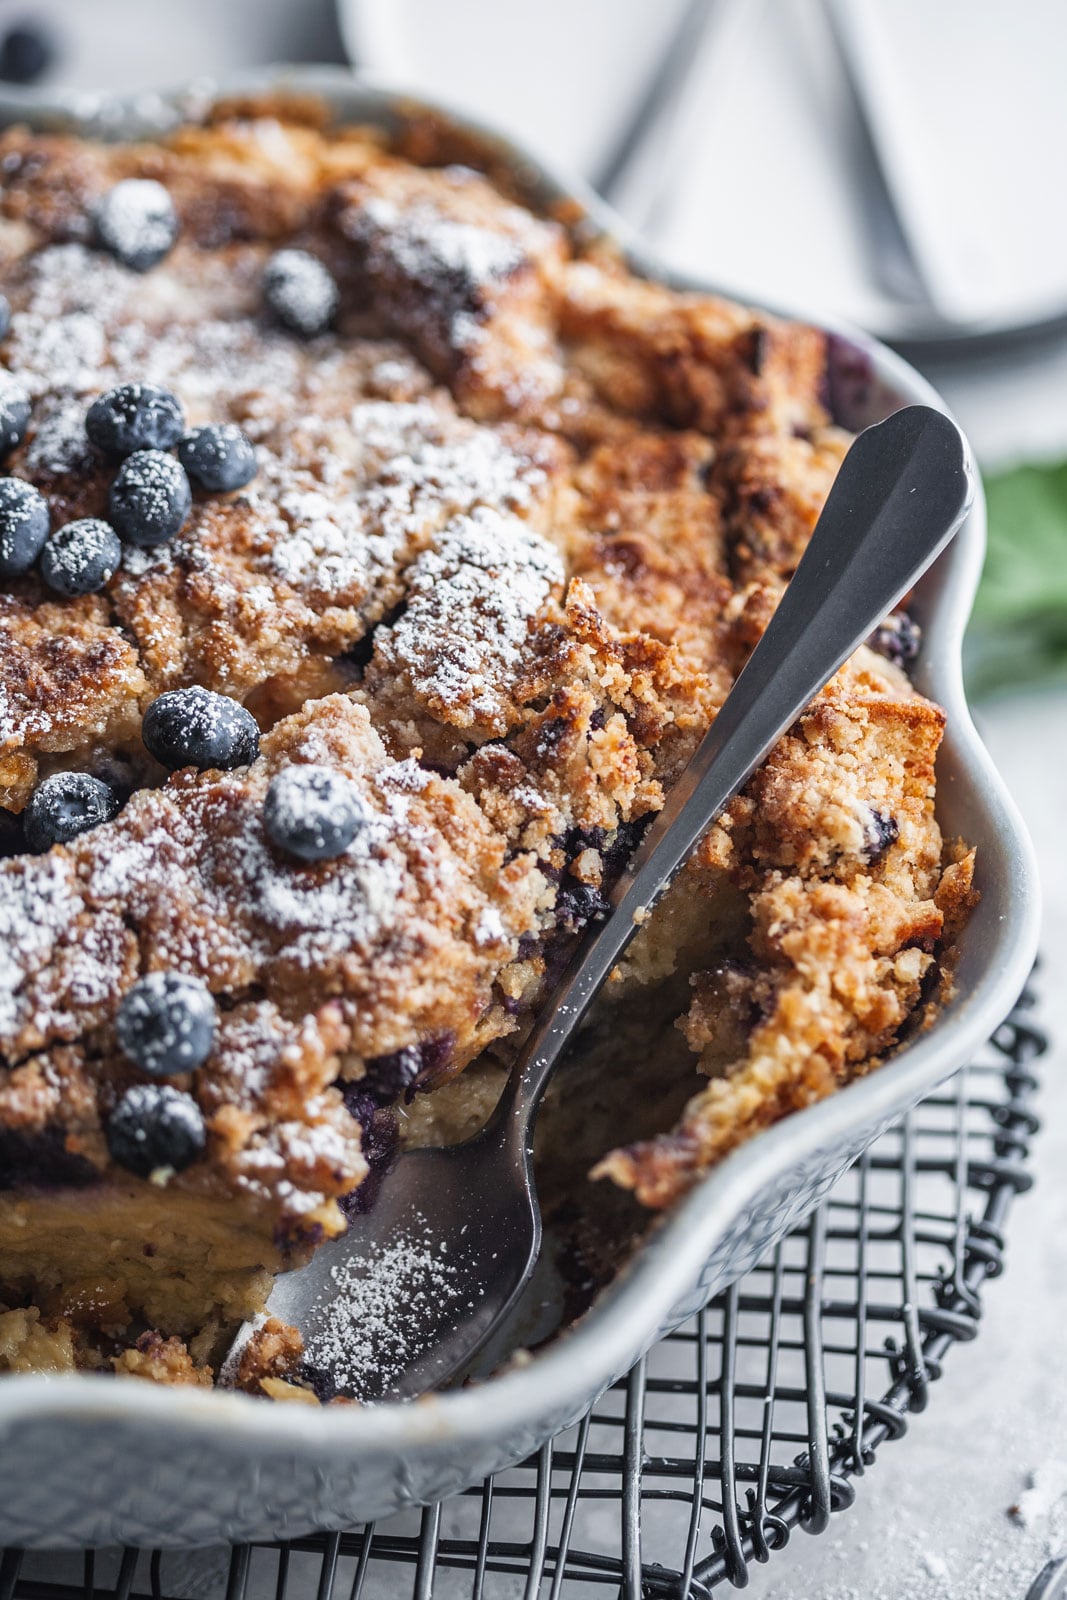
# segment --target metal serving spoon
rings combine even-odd
[[[860,434],[848,452],[800,564],[767,629],[698,749],[611,894],[611,909],[586,934],[552,997],[545,1003],[492,1116],[480,1133],[460,1146],[411,1150],[396,1160],[368,1214],[356,1217],[346,1235],[322,1247],[308,1266],[277,1278],[268,1312],[301,1329],[310,1365],[334,1391],[367,1401],[413,1397],[460,1374],[504,1318],[532,1273],[542,1236],[531,1158],[535,1115],[550,1074],[641,922],[714,820],[816,693],[897,603],[959,528],[973,495],[966,442],[953,422],[936,410],[912,405]]]

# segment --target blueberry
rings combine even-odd
[[[122,548],[114,529],[101,519],[85,518],[65,524],[44,545],[40,558],[41,575],[48,586],[67,598],[99,591],[112,576],[121,562]]]
[[[360,1085],[342,1084],[342,1092],[347,1109],[360,1126],[362,1151],[369,1170],[360,1186],[340,1201],[342,1208],[349,1219],[365,1214],[373,1208],[381,1189],[382,1180],[394,1161],[399,1148],[399,1130],[395,1112],[379,1105],[373,1095],[360,1091]]]
[[[123,179],[103,196],[96,207],[95,222],[99,243],[122,264],[135,272],[145,272],[163,260],[173,247],[178,233],[178,220],[172,200],[166,188],[154,179]]]
[[[173,457],[159,450],[138,450],[126,458],[112,483],[109,498],[109,512],[111,523],[125,542],[144,547],[157,546],[170,540],[179,532],[191,509],[192,501],[191,489],[185,470]]]
[[[86,432],[91,442],[109,456],[122,457],[143,449],[165,450],[174,446],[184,433],[184,419],[181,405],[173,395],[159,386],[148,383],[128,383],[112,388],[92,403],[86,417]]]
[[[245,486],[256,474],[257,466],[254,448],[251,441],[239,427],[231,423],[205,425],[194,429],[181,440],[178,447],[179,459],[190,479],[206,490],[213,492],[230,492]]]
[[[394,1052],[367,1060],[365,1077],[351,1086],[374,1103],[379,1105],[393,1103],[403,1095],[410,1103],[417,1087],[438,1082],[446,1074],[453,1058],[455,1034],[447,1032],[416,1044],[406,1046]]]
[[[868,862],[873,863],[879,859],[899,837],[899,825],[895,817],[888,811],[870,808],[870,816],[864,831],[864,853]]]
[[[366,1076],[357,1084],[376,1104],[389,1104],[414,1087],[422,1067],[422,1056],[418,1045],[414,1044],[366,1061]]]
[[[590,921],[605,916],[610,908],[610,904],[599,887],[583,883],[568,874],[561,881],[555,908],[555,915],[560,925],[572,931],[582,928]]]
[[[11,316],[10,305],[6,297],[0,292],[0,339],[5,338],[10,328]]]
[[[250,764],[259,754],[259,729],[253,716],[237,701],[199,686],[165,692],[150,704],[143,719],[142,738],[147,749],[161,764],[173,770],[189,765],[202,769],[213,768],[231,769]]]
[[[109,785],[85,772],[59,772],[43,780],[35,790],[23,814],[24,837],[28,849],[41,854],[57,843],[67,843],[88,830],[111,819],[119,808],[118,798]]]
[[[354,785],[343,775],[328,767],[313,765],[291,765],[273,779],[265,797],[263,815],[266,832],[277,847],[302,861],[313,862],[336,857],[346,849],[367,819]]]
[[[134,1085],[122,1095],[110,1115],[106,1129],[107,1144],[113,1160],[128,1171],[145,1178],[162,1169],[180,1171],[192,1164],[202,1153],[206,1144],[206,1133],[202,1115],[193,1097],[166,1084]]]
[[[0,578],[22,575],[33,566],[48,536],[50,521],[48,502],[31,484],[16,478],[0,478]]]
[[[905,667],[917,657],[921,644],[922,637],[920,628],[905,611],[892,612],[868,638],[867,642],[870,647],[898,666]]]
[[[29,393],[23,385],[8,372],[0,369],[0,459],[4,459],[23,439],[30,419],[31,405]]]
[[[142,1071],[156,1078],[194,1070],[205,1061],[213,1049],[217,1018],[215,1002],[206,985],[197,978],[177,973],[155,971],[138,981],[124,997],[116,1015],[116,1037],[123,1054]]]
[[[288,248],[277,252],[267,261],[262,280],[264,296],[268,305],[282,323],[293,332],[308,337],[324,332],[333,320],[338,305],[338,292],[335,280],[324,264],[306,251]]]

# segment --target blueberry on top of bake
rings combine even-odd
[[[184,416],[180,403],[169,391],[154,383],[128,382],[116,386],[94,400],[86,413],[85,428],[90,441],[108,456],[124,457],[143,450],[165,450],[178,443],[184,430]]]
[[[288,248],[277,252],[268,259],[263,275],[263,292],[266,303],[284,325],[297,334],[308,337],[323,333],[329,326],[336,312],[338,301],[337,285],[326,266],[306,250]]]
[[[141,731],[146,750],[167,768],[174,769],[186,766],[229,769],[246,765],[255,759],[259,748],[259,729],[252,714],[237,702],[224,695],[196,686],[168,691],[152,702],[145,714]]]
[[[194,1070],[208,1058],[214,1043],[217,1019],[216,1006],[207,985],[200,980],[180,973],[155,971],[142,978],[126,993],[116,1013],[115,1030],[120,1051],[140,1070],[153,1077],[164,1077]]]
[[[68,522],[54,532],[41,549],[39,572],[48,588],[69,599],[94,593],[103,588],[117,570],[122,558],[122,548],[119,538],[111,524],[101,519],[87,517]]]
[[[0,461],[4,460],[24,438],[31,414],[31,401],[26,387],[8,372],[0,369]]]
[[[193,429],[179,441],[178,456],[189,478],[201,488],[215,492],[232,492],[248,484],[257,472],[254,446],[244,431],[233,423],[210,423]]]
[[[111,819],[119,808],[119,797],[107,783],[86,772],[58,772],[43,780],[34,791],[23,817],[23,828],[26,845],[32,851],[43,852],[55,844],[66,844],[87,831]]]
[[[161,450],[141,449],[126,457],[112,482],[108,499],[109,521],[124,542],[138,546],[153,547],[168,542],[180,531],[192,507],[192,493],[185,470],[178,460]]]
[[[49,533],[50,517],[48,503],[34,486],[18,478],[0,478],[0,579],[21,576],[33,567]]]
[[[328,767],[303,765],[287,767],[273,779],[264,801],[263,817],[266,833],[280,850],[302,861],[312,862],[334,858],[347,849],[366,820],[357,790],[345,777]]]
[[[140,1177],[182,1172],[202,1155],[206,1143],[203,1117],[191,1095],[165,1085],[146,1084],[129,1088],[117,1102],[107,1121],[107,1141],[110,1154],[119,1167]]]
[[[163,185],[152,179],[131,178],[122,180],[104,194],[97,205],[95,213],[96,230],[100,244],[125,266],[136,272],[143,273],[158,265],[169,253],[177,237],[179,224],[171,197]]]

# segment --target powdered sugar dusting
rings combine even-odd
[[[472,948],[509,939],[501,917],[486,923],[482,942],[466,932],[485,905],[467,866],[451,849],[436,822],[436,804],[424,794],[432,780],[412,762],[387,762],[362,710],[324,701],[325,717],[311,716],[279,756],[266,756],[244,772],[217,775],[198,786],[139,791],[116,819],[44,858],[22,858],[3,867],[0,1044],[14,1057],[51,1040],[78,1037],[111,1017],[116,1003],[144,964],[203,976],[217,994],[240,993],[254,982],[270,1000],[285,1002],[296,991],[305,1007],[349,991],[362,995],[367,973],[406,968],[411,948],[435,949],[448,961],[448,939],[469,939]],[[328,860],[308,865],[295,861],[268,837],[262,806],[273,774],[310,762],[325,762],[345,776],[360,807],[361,824],[348,845]]]
[[[363,203],[351,216],[350,233],[364,247],[367,273],[387,284],[399,274],[406,281],[405,310],[411,315],[421,297],[429,336],[436,339],[441,323],[455,349],[468,349],[484,336],[476,315],[479,300],[495,284],[502,282],[520,267],[524,258],[520,243],[506,232],[451,218],[426,200],[402,208],[390,199],[374,196]]]
[[[266,561],[272,573],[297,589],[313,587],[322,594],[335,595],[370,589],[376,572],[388,569],[390,552],[384,545],[373,549],[367,537],[364,517],[356,500],[338,501],[315,487],[303,487],[290,481],[280,492],[277,505],[283,520],[271,545]]]
[[[12,704],[12,697],[6,684],[0,680],[0,749],[17,744],[28,737],[40,737],[52,728],[53,720],[47,709],[39,704],[26,704],[23,700]]]
[[[69,925],[78,908],[78,899],[73,890],[69,866],[58,857],[49,856],[32,878],[18,877],[5,883],[0,902],[0,1033],[7,1033],[16,1027],[19,1015],[18,993],[27,971],[49,956],[55,940]]]
[[[340,1390],[359,1397],[372,1382],[372,1392],[395,1393],[397,1380],[433,1343],[444,1311],[453,1306],[457,1313],[472,1305],[470,1287],[458,1265],[448,1259],[442,1242],[428,1225],[420,1233],[408,1232],[360,1257],[345,1259],[331,1267],[332,1292],[320,1301],[313,1314],[314,1330],[308,1337],[305,1356],[310,1365],[325,1372]]]
[[[447,394],[430,393],[426,371],[396,344],[324,335],[310,346],[262,316],[262,249],[243,245],[226,270],[198,252],[193,282],[181,247],[153,272],[143,276],[80,243],[45,246],[22,266],[7,352],[12,368],[35,402],[20,470],[46,480],[96,471],[102,463],[85,436],[85,411],[95,394],[122,381],[153,382],[177,395],[190,426],[228,421],[240,426],[256,443],[259,474],[242,492],[232,520],[217,500],[196,502],[176,542],[156,556],[125,547],[115,593],[123,620],[141,649],[158,657],[174,646],[166,637],[169,594],[180,608],[190,603],[182,573],[195,569],[195,606],[234,639],[225,680],[215,685],[240,698],[263,677],[300,668],[310,646],[335,656],[354,646],[381,617],[403,600],[405,572],[450,522],[483,506],[525,517],[547,484],[545,471],[522,442],[459,415]],[[13,715],[12,738],[32,743],[36,730]]]
[[[121,260],[142,271],[163,257],[173,244],[177,231],[177,220],[169,193],[159,182],[151,179],[130,178],[119,182],[103,196],[96,210],[96,225],[101,241]]]
[[[1050,1555],[1067,1548],[1067,1459],[1050,1459],[1033,1468],[1028,1476],[1027,1486],[1012,1509],[1013,1520],[1024,1529],[1041,1533],[1045,1536]]]
[[[61,392],[57,395],[49,395],[40,401],[34,412],[34,433],[26,449],[25,468],[30,475],[52,476],[80,471],[91,466],[95,455],[85,433],[86,406],[83,397]]]
[[[367,949],[404,915],[405,859],[395,851],[396,829],[388,814],[371,816],[346,851],[324,872],[310,872],[280,857],[264,835],[258,805],[247,804],[237,813],[241,825],[213,836],[206,815],[163,812],[157,824],[136,836],[124,830],[107,835],[108,848],[95,850],[89,865],[87,887],[90,901],[123,907],[139,921],[155,921],[168,906],[173,923],[160,936],[171,950],[197,965],[197,951],[192,945],[183,952],[183,933],[178,921],[183,907],[219,956],[234,955],[245,965],[266,970],[277,958],[310,972],[347,953]]]
[[[151,382],[177,391],[196,422],[217,395],[223,408],[248,390],[292,395],[297,386],[303,358],[291,337],[233,316],[235,305],[227,304],[222,291],[188,284],[166,265],[143,277],[77,242],[43,247],[28,265],[22,305],[13,314],[8,346],[10,365],[34,396],[89,396],[125,381]]]
[[[237,697],[294,669],[317,692],[317,656],[334,661],[395,607],[407,605],[397,635],[420,661],[419,688],[472,718],[493,717],[523,661],[529,622],[564,573],[558,556],[526,520],[546,488],[550,442],[469,420],[400,344],[356,335],[295,338],[263,309],[264,244],[237,239],[219,252],[181,240],[160,265],[142,274],[134,258],[166,243],[166,196],[149,189],[110,191],[123,232],[108,252],[75,241],[46,246],[12,263],[7,364],[32,401],[31,423],[14,470],[44,482],[57,503],[98,510],[97,493],[115,473],[85,437],[85,413],[94,395],[123,382],[152,383],[176,395],[189,425],[235,423],[255,442],[259,474],[230,500],[199,494],[181,535],[159,552],[127,548],[107,601],[152,676],[161,661],[194,675],[217,653],[229,676],[211,682]],[[0,930],[0,1033],[9,1062],[65,1041],[99,1040],[106,1056],[116,1002],[150,966],[203,975],[219,998],[222,1029],[244,1010],[260,1009],[204,1076],[206,1085],[232,1069],[230,1107],[244,1109],[272,1078],[287,1019],[303,1011],[333,1074],[360,1027],[373,1042],[383,981],[396,986],[388,1016],[420,1018],[443,988],[440,973],[469,972],[484,989],[515,933],[514,884],[495,901],[487,824],[462,791],[440,795],[440,781],[411,761],[389,761],[375,735],[349,741],[343,712],[313,714],[300,747],[283,745],[245,773],[179,781],[134,793],[119,818],[44,858],[5,863]],[[457,350],[480,338],[483,296],[523,267],[524,229],[541,227],[519,210],[502,230],[443,218],[429,204],[396,218],[392,267],[443,305]],[[367,823],[337,858],[298,865],[264,835],[262,803],[272,770],[308,758],[327,760],[350,775],[367,804]],[[293,1122],[276,1112],[242,1150],[248,1185],[282,1197],[289,1212],[313,1211],[325,1190],[311,1168],[350,1164],[352,1135],[295,1093]],[[0,686],[0,735],[31,752],[48,712]],[[441,648],[446,615],[433,600],[438,585],[446,602],[478,612]],[[110,1071],[95,1058],[81,1065],[90,1088]],[[157,202],[158,237],[148,238],[149,201]],[[475,665],[467,703],[460,693],[465,664]]]
[[[270,575],[324,603],[346,602],[383,588],[451,516],[468,514],[479,505],[524,509],[544,479],[543,471],[513,451],[493,431],[460,422],[429,402],[399,403],[368,401],[354,407],[348,420],[349,439],[340,442],[331,431],[327,453],[312,473],[285,459],[268,460],[251,504],[269,516],[268,501],[278,507],[269,548],[261,563]]]
[[[519,519],[479,507],[470,517],[450,522],[432,549],[419,556],[408,576],[408,609],[392,629],[378,633],[378,658],[387,669],[403,673],[417,695],[460,727],[478,723],[503,728],[517,673],[523,664],[531,624],[553,590],[564,581],[563,565],[555,549]]]
[[[23,422],[30,403],[30,394],[21,379],[0,367],[0,413],[4,419],[3,425],[6,431],[9,425],[8,419],[17,417],[21,413],[17,433],[11,433],[7,439],[5,448],[10,449],[13,440],[20,436]]]
[[[379,780],[386,788],[405,793],[420,793],[427,787],[430,781],[429,775],[412,757],[383,768],[379,776]]]
[[[351,951],[365,950],[399,920],[403,912],[404,871],[402,861],[385,851],[393,834],[386,819],[369,819],[343,854],[337,870],[325,878],[311,876],[278,863],[258,826],[251,828],[234,842],[231,858],[243,898],[265,927],[284,935],[286,960],[310,971]]]
[[[507,936],[500,914],[495,907],[487,906],[482,910],[475,925],[473,937],[476,945],[483,946],[491,945],[504,941]]]
[[[104,329],[98,317],[87,310],[75,309],[50,317],[38,315],[26,320],[19,316],[14,319],[14,358],[16,362],[29,333],[33,348],[33,362],[18,366],[19,373],[28,372],[30,388],[40,393],[45,385],[52,391],[90,392],[97,385],[97,375],[106,364],[106,350]]]

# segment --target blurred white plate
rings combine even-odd
[[[967,0],[842,1],[839,8],[857,76],[864,86],[879,155],[929,278],[934,303],[900,298],[894,290],[862,134],[825,9],[815,0],[709,0],[711,23],[683,101],[664,208],[649,236],[672,265],[770,301],[798,302],[853,321],[895,341],[945,341],[1009,333],[1067,316],[1067,209],[1059,199],[1067,163],[1066,13],[1061,0],[1025,0],[986,5]],[[421,92],[441,94],[587,176],[595,174],[685,5],[680,0],[467,0],[337,0],[342,34],[355,62]]]
[[[173,84],[229,74],[257,64],[321,59],[332,52],[339,59],[332,0],[0,0],[0,28],[23,23],[46,32],[55,49],[54,65],[40,86],[45,90],[126,93],[170,88]]]

